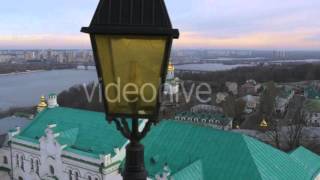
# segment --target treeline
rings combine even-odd
[[[248,67],[244,67],[228,71],[194,73],[190,72],[178,73],[177,75],[180,79],[184,80],[184,86],[186,90],[190,89],[192,83],[208,82],[212,88],[213,92],[225,91],[225,81],[231,81],[239,83],[242,83],[249,79],[253,79],[259,82],[267,82],[271,81],[278,82],[295,82],[307,80],[320,80],[320,64],[304,64],[302,65],[278,66],[268,66]],[[99,93],[99,87],[92,83],[85,87],[82,85],[77,85],[59,94],[58,101],[61,106],[84,109],[103,112],[104,110],[102,100]]]
[[[38,70],[44,70],[63,69],[69,69],[76,68],[76,66],[72,64],[66,64],[48,63],[41,62],[39,63],[31,63],[19,64],[1,63],[0,66],[0,74],[5,74],[18,72],[22,72]]]
[[[25,114],[30,114],[28,115],[35,114],[36,112],[36,107],[32,106],[34,107],[14,107],[1,111],[0,112],[0,119],[3,118],[11,116],[16,115],[17,112]]]
[[[60,106],[74,108],[89,110],[94,111],[103,112],[104,110],[104,106],[102,101],[103,99],[100,95],[99,90],[99,86],[93,82],[89,84],[84,86],[85,85],[77,85],[70,88],[69,89],[62,92],[58,95],[58,102]]]
[[[320,64],[301,64],[299,65],[294,65],[272,66],[263,66],[247,67],[243,67],[235,69],[229,71],[207,72],[199,72],[195,73],[189,72],[183,72],[176,74],[180,79],[185,80],[200,81],[213,82],[218,85],[223,84],[227,81],[231,81],[239,83],[242,83],[249,79],[253,79],[259,82],[266,82],[270,81],[279,82],[295,82],[307,80],[316,80],[320,79]]]

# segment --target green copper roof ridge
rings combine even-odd
[[[125,138],[116,130],[115,124],[107,124],[104,113],[72,108],[62,107],[55,107],[57,108],[46,109],[36,115],[33,121],[19,134],[22,137],[16,137],[25,141],[39,144],[39,138],[45,135],[45,130],[48,124],[56,124],[57,126],[52,129],[54,133],[61,133],[56,139],[60,145],[67,145],[67,151],[72,151],[78,154],[91,157],[99,158],[99,156],[111,153],[114,153],[114,147],[121,148],[125,142]],[[72,150],[74,144],[76,148]]]
[[[183,174],[187,172],[190,172],[191,169],[189,169],[195,166],[196,165],[201,167],[199,167],[200,169],[198,170],[202,172],[198,174],[202,175],[201,176],[201,179],[197,179],[199,180],[203,180],[203,164],[201,159],[199,159],[192,162],[192,163],[185,167],[175,173],[171,175],[169,175],[175,179],[178,178],[175,176],[180,176],[178,175]],[[182,180],[186,180],[188,179],[184,179]],[[194,173],[194,171],[191,172]],[[189,174],[190,176],[190,173]]]
[[[37,114],[32,120],[33,121],[18,134],[21,135],[22,134],[32,127],[32,125],[34,125],[38,120],[39,122],[40,117],[44,115],[42,114],[45,114],[46,111],[48,111],[47,107],[46,109],[45,109]]]
[[[310,169],[311,168],[306,167],[305,163],[304,165],[303,163],[305,162],[301,162],[301,159],[296,157],[296,153],[299,153],[300,151],[304,152],[304,155],[312,155],[313,158],[316,158],[320,160],[320,157],[319,156],[308,149],[302,146],[299,146],[299,147],[289,153],[289,156],[295,161],[303,165],[303,167]],[[320,170],[320,166],[312,173],[312,177],[314,178],[319,174]],[[307,153],[309,154],[306,154]]]
[[[58,138],[57,136],[57,139],[60,144],[62,145],[64,145],[60,143],[64,143],[59,141],[67,140],[65,141],[70,141],[71,144],[67,144],[71,146],[77,141],[78,138],[79,128],[75,127],[76,128],[71,128],[67,130],[58,132],[60,134]],[[71,138],[70,136],[71,134]]]
[[[247,146],[246,146],[248,149],[250,156],[252,159],[258,172],[259,172],[259,176],[261,180],[265,180],[265,178],[262,178],[265,176],[264,173],[260,167],[259,169],[260,165],[258,164],[260,164],[256,158],[254,156],[253,158],[253,153],[254,153],[250,147],[251,147],[251,144],[248,143],[252,143],[251,139],[252,141],[251,137],[249,137],[245,135],[240,135],[244,138],[243,139]]]
[[[270,145],[254,139],[250,137],[245,135],[243,135],[246,142],[248,145],[247,146],[251,152],[250,154],[254,155],[253,149],[256,148],[263,148],[266,152],[263,153],[263,155],[273,155],[269,153],[271,153],[276,152],[281,159],[273,159],[273,160],[284,163],[288,160],[290,161],[290,166],[292,166],[293,167],[287,169],[279,168],[279,167],[275,169],[275,170],[279,171],[280,169],[280,174],[275,174],[278,172],[273,172],[272,175],[280,176],[283,175],[288,178],[288,175],[296,175],[300,178],[297,179],[306,178],[306,177],[310,178],[307,171],[303,168],[303,166],[292,159],[293,158],[289,156],[289,154],[282,151],[273,147]],[[257,165],[258,169],[258,170],[261,174],[262,175],[262,179],[267,179],[263,177],[268,177],[269,180],[270,178],[270,173],[267,175],[263,174],[259,169],[264,167],[262,166]],[[255,158],[254,156],[255,163],[260,163],[262,162],[258,162],[256,158],[260,158],[257,155]],[[262,160],[267,157],[260,156]],[[253,144],[249,144],[247,143],[255,143]],[[299,169],[299,172],[295,171]],[[277,166],[281,164],[276,164]],[[281,172],[282,171],[284,171],[285,172]],[[262,146],[264,147],[259,147]]]
[[[247,138],[251,138],[245,135],[241,134],[242,139],[241,140],[246,144],[246,148],[250,156],[249,156],[252,161],[254,164],[254,166],[257,171],[258,173],[259,171],[258,175],[260,179],[261,180],[263,180],[261,172],[255,159],[252,155],[252,152],[249,147],[248,140]]]

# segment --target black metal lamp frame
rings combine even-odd
[[[173,29],[171,23],[167,10],[165,6],[164,0],[100,0],[100,1],[89,27],[83,27],[80,32],[89,33],[93,50],[94,59],[96,64],[99,81],[101,88],[105,87],[102,77],[102,70],[100,60],[97,51],[97,45],[94,37],[96,34],[125,36],[129,35],[136,36],[147,36],[166,37],[166,43],[163,62],[161,72],[161,83],[164,84],[167,72],[167,68],[171,50],[173,38],[179,38],[179,33],[178,29]],[[104,104],[107,117],[106,117],[109,122],[115,122],[116,127],[122,134],[126,138],[130,141],[126,148],[126,156],[125,167],[123,173],[124,180],[147,180],[147,172],[144,165],[144,147],[140,142],[147,134],[153,124],[159,122],[158,117],[160,105],[160,95],[163,91],[164,87],[160,85],[160,91],[157,96],[157,103],[154,111],[152,115],[129,114],[121,114],[109,112],[108,104],[103,100]],[[139,119],[148,119],[142,131],[139,131]],[[127,119],[131,118],[131,127],[130,129]],[[106,99],[104,90],[102,89],[104,100]]]

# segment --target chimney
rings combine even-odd
[[[57,95],[54,93],[52,93],[48,95],[48,102],[47,100],[48,104],[48,108],[52,108],[59,107],[58,103],[57,102]]]

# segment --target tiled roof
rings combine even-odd
[[[154,126],[143,142],[145,146],[145,164],[150,177],[154,177],[158,174],[164,171],[163,168],[167,164],[171,175],[175,180],[189,180],[200,179],[231,180],[235,179],[258,180],[268,180],[273,179],[284,180],[288,179],[301,180],[311,180],[318,165],[313,165],[313,159],[307,162],[299,160],[298,156],[293,153],[290,155],[252,138],[241,134],[193,125],[194,124],[166,120],[161,122],[156,126]],[[26,127],[18,137],[22,139],[37,143],[39,137],[44,136],[44,130],[48,124],[56,124],[54,131],[60,133],[58,140],[61,144],[68,144],[67,150],[81,155],[99,158],[99,154],[112,153],[114,148],[123,146],[126,141],[115,128],[114,124],[108,124],[103,113],[93,112],[60,107],[60,108],[47,109],[40,113],[27,128]],[[301,151],[297,151],[304,157],[305,152]],[[312,158],[320,158],[313,154]]]
[[[172,175],[173,179],[194,180],[203,180],[203,170],[202,161],[200,160],[198,160],[194,162],[190,164],[190,165],[183,169]]]
[[[109,124],[106,122],[104,113],[95,112],[61,107],[56,107],[58,108],[47,109],[37,115],[30,125],[21,132],[17,137],[24,140],[30,141],[34,143],[39,143],[38,139],[44,135],[44,131],[50,123],[58,125],[53,129],[55,133],[59,133],[60,135],[57,139],[60,144],[68,144],[67,150],[79,154],[96,158],[99,158],[99,154],[104,154],[113,153],[115,147],[121,148],[124,145],[126,141],[116,129],[114,124]]]
[[[142,141],[145,145],[145,162],[150,176],[154,177],[161,172],[166,163],[171,170],[171,174],[176,175],[175,180],[179,180],[191,179],[196,176],[205,179],[226,180],[237,179],[269,180],[272,179],[287,179],[304,180],[311,179],[311,177],[301,164],[293,160],[288,154],[247,136],[230,132],[222,131],[215,129],[197,126],[191,124],[171,121],[164,121],[152,129],[151,133]],[[192,169],[195,174],[191,173],[188,169]],[[153,157],[157,157],[157,161],[152,160]],[[188,172],[178,176],[183,171]],[[198,166],[193,165],[196,161]],[[204,174],[198,175],[199,171]]]
[[[299,163],[303,164],[302,165],[305,169],[308,172],[309,176],[315,177],[320,171],[320,157],[307,149],[303,147],[299,147],[294,151],[290,153],[290,155],[293,159]]]

